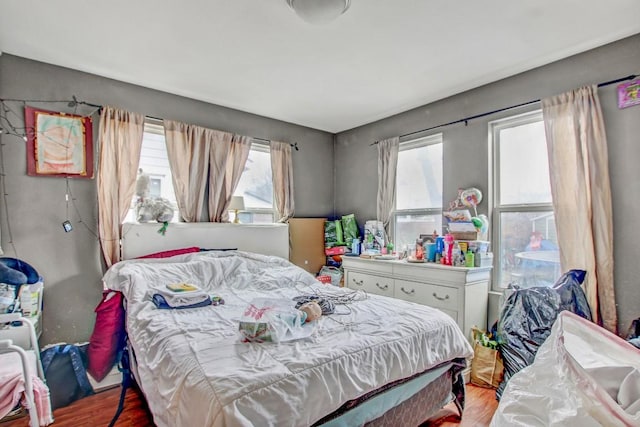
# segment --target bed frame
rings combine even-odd
[[[170,223],[164,235],[158,232],[162,224],[154,223],[125,223],[122,227],[122,238],[121,243],[122,259],[126,260],[157,252],[195,246],[207,249],[235,249],[267,255],[273,255],[289,260],[289,233],[287,224],[243,224],[221,223]]]

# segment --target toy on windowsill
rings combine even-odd
[[[158,197],[149,197],[150,187],[150,181],[149,176],[139,169],[139,174],[136,183],[136,194],[137,198],[135,206],[136,220],[141,223],[155,221],[159,223],[163,223],[163,226],[157,231],[164,236],[167,229],[169,222],[173,219],[174,211],[170,201],[164,198]]]

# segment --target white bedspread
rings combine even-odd
[[[238,322],[245,307],[255,297],[290,299],[316,289],[347,293],[352,291],[321,284],[305,271],[280,258],[233,251],[184,255],[162,260],[124,261],[113,266],[104,277],[106,287],[123,292],[127,301],[127,326],[129,337],[137,358],[140,384],[158,426],[247,426],[252,425],[307,426],[337,409],[345,402],[392,381],[413,375],[451,359],[472,356],[472,349],[453,319],[436,309],[394,299],[372,295],[365,300],[337,307],[337,312],[350,314],[323,316],[315,325],[316,329],[310,338],[283,343],[244,343],[239,340]],[[154,290],[174,282],[189,282],[225,299],[225,305],[183,310],[159,310],[149,299]]]

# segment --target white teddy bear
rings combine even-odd
[[[143,173],[142,169],[139,169],[139,174],[136,183],[136,193],[137,199],[135,207],[136,220],[141,223],[156,221],[162,223],[169,223],[173,218],[174,210],[169,200],[159,197],[148,197],[149,193],[150,181],[149,176]]]

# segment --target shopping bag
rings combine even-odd
[[[503,378],[504,368],[501,356],[494,341],[491,341],[485,332],[473,327],[474,343],[474,356],[471,367],[471,376],[470,380],[472,384],[483,387],[492,388],[497,388]]]

